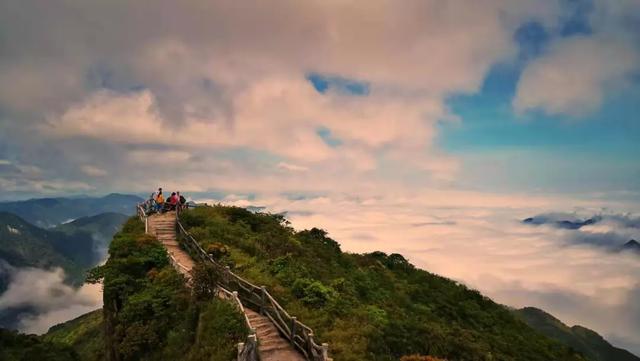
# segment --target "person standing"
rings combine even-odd
[[[162,188],[158,188],[158,193],[155,200],[156,202],[156,208],[157,212],[161,212],[163,208],[165,200],[164,201],[164,197],[162,193]]]
[[[181,210],[185,208],[186,202],[186,201],[185,197],[180,194],[180,192],[177,192],[178,204],[178,206]]]

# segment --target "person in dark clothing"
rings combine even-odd
[[[177,192],[178,202],[179,205],[181,209],[185,207],[186,203],[186,201],[185,197],[180,194],[180,192]]]

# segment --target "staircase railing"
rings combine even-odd
[[[238,296],[238,292],[231,292],[222,287],[219,287],[219,297],[227,300],[234,304],[238,310],[243,316],[245,320],[245,324],[249,327],[250,333],[247,337],[246,342],[237,344],[238,350],[237,361],[255,361],[259,360],[258,355],[258,345],[255,328],[253,328],[249,319],[244,310],[244,308]]]
[[[258,311],[263,315],[269,318],[281,333],[285,337],[310,361],[332,361],[328,354],[328,343],[317,344],[312,329],[289,314],[275,299],[264,286],[258,286],[233,273],[228,266],[224,266],[214,260],[186,230],[177,216],[177,231],[183,241],[182,243],[192,255],[202,262],[211,264],[221,275],[221,284],[222,288],[236,292],[239,299],[248,307]]]
[[[232,292],[219,285],[218,290],[218,296],[221,298],[231,302],[243,316],[245,323],[249,330],[249,334],[247,337],[245,342],[238,343],[237,348],[237,361],[259,361],[258,352],[258,345],[255,328],[253,328],[249,319],[245,312],[237,292]],[[148,220],[148,214],[145,210],[145,204],[143,203],[136,206],[137,215],[145,224],[145,233],[149,233]],[[186,274],[189,272],[188,268],[178,261],[171,252],[168,252],[171,264],[181,273]],[[188,279],[188,283],[190,283],[191,279]]]
[[[136,210],[137,214],[141,221],[143,221],[145,225],[145,233],[148,233],[148,215],[146,211],[145,210],[145,205],[144,203],[140,203],[136,205]]]

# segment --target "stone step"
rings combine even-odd
[[[282,345],[286,346],[290,345],[290,342],[281,337],[272,335],[270,336],[260,338],[260,344],[266,347],[269,346],[278,345]]]
[[[256,335],[260,336],[260,338],[268,337],[273,336],[277,337],[281,337],[280,333],[277,329],[273,328],[275,329],[264,330],[260,332],[259,333],[257,329],[256,331]],[[255,327],[252,322],[252,327],[255,328]]]
[[[249,318],[252,324],[272,324],[271,320],[263,318],[253,318],[255,319]]]
[[[264,346],[260,345],[259,348],[259,350],[261,354],[263,353],[276,351],[281,350],[286,350],[293,346],[287,343],[283,345],[274,345]]]
[[[251,325],[255,328],[258,333],[267,331],[268,330],[273,330],[277,331],[277,328],[271,323],[251,323]]]

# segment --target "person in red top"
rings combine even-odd
[[[170,197],[168,201],[170,205],[170,210],[175,210],[176,206],[178,202],[179,201],[177,196],[175,192],[173,192]]]

